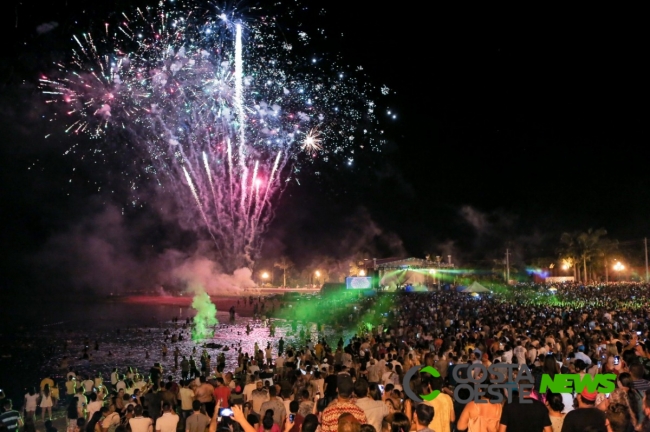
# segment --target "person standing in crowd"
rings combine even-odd
[[[216,402],[219,403],[222,408],[229,408],[229,401],[231,392],[229,387],[225,385],[224,379],[221,377],[216,377],[216,387],[214,391],[214,397]]]
[[[45,419],[46,414],[49,420],[53,419],[52,418],[52,407],[54,406],[54,402],[53,397],[50,390],[50,384],[46,383],[44,386],[40,396],[40,401],[39,405],[41,409],[41,418],[44,423]]]
[[[552,432],[561,432],[564,420],[566,414],[563,413],[564,407],[563,398],[561,394],[557,393],[553,393],[549,391],[546,396],[546,405],[549,411],[549,416],[551,421],[552,427]]]
[[[598,392],[589,392],[586,387],[581,393],[576,396],[578,404],[578,409],[575,409],[568,413],[564,419],[561,432],[582,432],[589,428],[594,428],[595,431],[606,430],[606,416],[604,412],[596,408],[595,404]]]
[[[522,379],[518,381],[519,389],[519,394],[515,393],[512,398],[512,402],[504,405],[501,416],[499,432],[552,432],[552,424],[550,420],[548,410],[542,402],[532,398],[528,390],[524,390],[521,386],[532,386],[533,383],[526,379]],[[523,392],[523,398],[528,403],[522,403],[520,396]]]
[[[32,386],[25,395],[23,408],[25,412],[26,417],[29,418],[34,419],[36,409],[38,405],[38,400],[40,396],[35,390]]]
[[[499,432],[500,422],[503,406],[502,404],[494,401],[495,396],[490,394],[483,394],[481,398],[482,403],[477,403],[472,400],[464,407],[456,425],[457,430],[467,430],[470,432]]]
[[[118,381],[119,381],[119,376],[118,369],[117,367],[113,369],[110,376],[111,390],[115,390],[115,387]]]
[[[115,432],[116,428],[120,425],[120,417],[116,410],[116,406],[112,403],[107,406],[101,409],[103,419],[101,425],[103,432]]]
[[[151,419],[143,416],[143,408],[140,404],[134,407],[134,417],[128,420],[128,423],[131,429],[131,432],[153,432],[153,423]]]
[[[434,410],[434,417],[428,428],[436,432],[451,432],[451,423],[456,421],[452,397],[442,392],[442,377],[435,377],[427,374],[426,377],[423,381],[423,383],[426,387],[426,394],[430,393],[434,391],[438,391],[440,392],[437,397],[430,401],[425,401],[424,403],[431,406]]]
[[[155,428],[156,432],[177,432],[177,427],[179,420],[179,418],[177,414],[173,412],[171,407],[168,403],[164,403],[162,407],[163,411],[163,415],[156,420],[155,424]]]
[[[93,414],[101,409],[103,405],[103,400],[98,400],[98,395],[94,392],[90,394],[89,398],[89,402],[87,406],[87,416],[88,418],[92,418]]]
[[[277,390],[275,386],[271,386],[268,390],[269,399],[261,405],[260,410],[261,413],[265,413],[270,409],[273,413],[273,420],[279,427],[284,425],[284,423],[286,416],[286,410],[284,405],[281,400],[277,396]]]
[[[68,405],[66,414],[67,422],[67,429],[69,430],[73,429],[76,424],[78,418],[82,418],[79,415],[77,408],[77,404],[75,400],[72,400]]]
[[[354,393],[357,398],[355,404],[362,409],[366,416],[367,422],[374,427],[376,431],[381,431],[381,426],[384,418],[389,415],[389,410],[384,402],[375,400],[370,397],[368,382],[364,379],[358,379],[354,386]]]
[[[185,427],[185,432],[204,432],[210,423],[210,417],[209,417],[201,412],[201,403],[196,399],[192,404],[192,414],[186,418]]]
[[[214,392],[214,388],[211,384],[207,383],[205,376],[201,375],[199,378],[200,384],[195,390],[195,399],[201,402],[205,407],[207,415],[211,417],[214,412],[215,407]]]
[[[434,408],[426,404],[421,403],[417,405],[414,411],[413,416],[413,422],[415,425],[415,431],[420,432],[436,432],[432,430],[427,426],[432,422],[435,414]],[[381,427],[380,429],[374,429],[377,431],[381,431]]]
[[[23,419],[19,412],[12,409],[12,403],[11,399],[5,397],[1,402],[2,402],[3,411],[0,415],[0,421],[6,428],[8,432],[18,432],[19,428],[24,425]]]
[[[336,400],[329,404],[323,412],[321,430],[323,432],[337,432],[338,428],[338,420],[342,413],[349,413],[353,415],[356,420],[363,424],[367,423],[367,419],[364,411],[350,401],[353,391],[354,385],[350,376],[343,376],[337,380],[338,395]]]
[[[251,397],[252,405],[252,411],[260,417],[264,414],[262,413],[261,408],[263,403],[269,400],[269,392],[265,389],[261,380],[256,382],[256,389],[252,393]]]
[[[182,418],[185,420],[192,414],[194,398],[194,393],[189,387],[189,383],[186,379],[181,382],[181,387],[179,393],[181,404]]]
[[[162,402],[160,397],[160,393],[157,386],[153,385],[150,391],[144,394],[145,405],[147,410],[150,417],[154,423],[160,415],[161,406]]]

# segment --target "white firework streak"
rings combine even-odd
[[[238,149],[239,164],[242,170],[241,187],[241,210],[245,211],[246,207],[247,191],[247,186],[246,182],[248,175],[248,169],[246,165],[245,142],[245,119],[243,95],[243,70],[242,47],[242,28],[241,23],[236,23],[236,29],[235,52],[235,98],[234,102],[238,121],[239,138]]]
[[[256,186],[258,171],[259,165],[259,161],[256,161],[254,166],[253,173],[251,181],[251,185],[250,190],[252,191]],[[248,206],[246,210],[246,214],[248,215],[255,204],[254,196],[253,192],[249,194],[249,199]]]
[[[210,228],[210,224],[204,210],[203,206],[197,193],[197,191],[190,175],[186,168],[183,165],[183,171],[185,175],[188,185],[199,209],[208,230],[216,246],[218,247],[218,243],[215,237]]]
[[[215,190],[214,183],[211,170],[209,164],[207,153],[203,151],[203,160],[206,173],[209,181],[210,187],[212,193],[213,203],[215,207],[216,217],[218,219],[220,213],[219,202]]]
[[[275,159],[271,173],[268,180],[262,200],[258,202],[258,206],[255,212],[253,219],[253,225],[251,233],[255,232],[258,226],[265,206],[268,200],[269,194],[273,184],[275,180],[275,175],[277,171],[283,152],[279,151]],[[254,240],[252,234],[249,240],[251,242]]]

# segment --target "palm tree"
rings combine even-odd
[[[602,258],[603,266],[605,273],[605,281],[608,282],[608,260],[618,249],[618,240],[601,239],[596,253],[599,258]]]
[[[282,270],[283,270],[283,287],[286,287],[286,270],[294,266],[294,263],[290,261],[288,257],[284,256],[282,256],[279,260],[279,261],[274,264],[274,267],[276,267]]]
[[[594,230],[590,228],[585,232],[579,234],[576,238],[580,257],[583,263],[584,278],[583,282],[587,283],[587,261],[591,261],[592,259],[596,258],[602,239],[607,233],[606,229],[601,228]]]
[[[577,268],[579,260],[579,255],[577,237],[580,235],[576,232],[573,233],[563,232],[560,239],[561,246],[559,250],[560,257],[568,267],[573,267],[574,275],[574,280],[578,282],[579,276]]]

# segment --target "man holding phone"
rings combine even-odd
[[[299,432],[303,422],[304,418],[299,412],[299,405],[298,401],[290,401],[289,408],[290,412],[288,418],[289,422],[293,425],[289,432]]]

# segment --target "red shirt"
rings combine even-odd
[[[214,395],[216,402],[221,401],[220,408],[229,408],[229,399],[231,392],[228,386],[221,385],[214,389]]]

